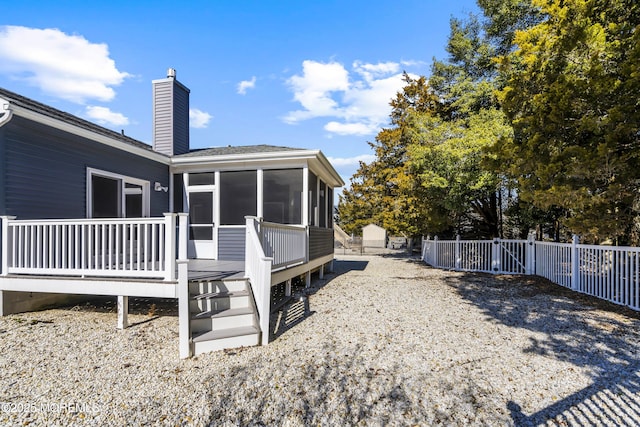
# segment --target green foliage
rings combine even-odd
[[[517,32],[514,40],[518,47],[512,54],[503,57],[501,63],[508,84],[500,93],[503,106],[514,127],[515,138],[505,142],[501,155],[511,160],[509,173],[518,179],[520,196],[540,208],[560,207],[569,213],[564,224],[588,240],[597,241],[608,239],[624,242],[632,240],[632,226],[638,214],[638,195],[640,178],[638,142],[640,120],[638,104],[640,97],[640,35],[637,29],[640,24],[640,6],[634,1],[545,0],[535,2],[547,19],[525,31]]]
[[[393,234],[465,234],[471,237],[491,237],[504,233],[522,238],[530,230],[559,239],[576,232],[586,241],[598,242],[610,240],[620,244],[640,244],[640,6],[636,0],[478,0],[486,20],[470,16],[464,21],[452,19],[447,61],[434,61],[429,79],[404,77],[407,85],[392,102],[391,127],[382,130],[371,145],[377,160],[359,168],[338,209],[341,224],[348,231],[357,231],[371,221],[383,226]]]
[[[346,228],[360,228],[366,218],[383,226],[392,234],[414,235],[448,232],[467,233],[472,226],[480,236],[492,237],[498,234],[497,191],[501,179],[483,165],[486,159],[485,149],[509,134],[504,117],[496,107],[497,101],[490,78],[495,75],[492,48],[482,40],[480,22],[473,16],[465,23],[454,19],[451,23],[451,35],[447,49],[450,55],[449,62],[434,62],[432,75],[428,83],[425,77],[414,79],[405,74],[406,86],[392,102],[391,127],[380,132],[372,145],[377,159],[369,165],[362,165],[352,180],[352,190],[345,194],[338,209],[340,218]],[[347,224],[347,218],[354,223]]]
[[[518,31],[526,30],[541,22],[543,18],[539,7],[533,4],[531,0],[476,0],[487,19],[485,23],[484,28],[489,39],[495,47],[498,54],[503,55],[513,51],[515,33]]]

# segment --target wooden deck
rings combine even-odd
[[[241,279],[245,277],[245,271],[244,273],[245,261],[228,261],[205,259],[193,259],[189,260],[188,269],[188,277],[189,281],[211,280],[236,279]]]

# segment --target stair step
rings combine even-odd
[[[250,295],[246,289],[242,291],[224,292],[215,292],[192,295],[191,298],[195,300],[209,299],[220,298],[230,298],[246,296]]]
[[[246,295],[243,296],[211,298],[191,299],[189,303],[190,310],[192,314],[196,314],[200,312],[206,312],[210,311],[214,312],[245,307],[252,307],[251,295]]]
[[[199,319],[210,318],[214,319],[219,318],[236,316],[253,314],[254,312],[251,307],[241,307],[239,308],[228,309],[218,310],[214,310],[201,312],[191,316],[191,320]]]
[[[196,294],[220,292],[233,292],[246,290],[247,286],[246,280],[237,280],[208,280],[204,281],[198,280],[191,280],[189,283],[189,287],[190,293],[194,295]]]
[[[230,328],[211,331],[195,336],[192,339],[194,343],[217,340],[228,338],[257,334],[260,332],[256,326],[244,326],[242,327]]]
[[[251,335],[237,336],[214,340],[197,342],[193,342],[193,354],[198,355],[209,352],[220,351],[226,349],[231,349],[235,348],[257,346],[260,342],[260,334],[249,334]]]

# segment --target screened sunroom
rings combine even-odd
[[[333,205],[334,189],[344,184],[320,151],[267,146],[215,148],[193,152],[172,158],[173,194],[173,212],[189,212],[189,258],[228,260],[243,260],[245,253],[245,225],[247,216],[256,217],[267,223],[287,225],[307,230],[309,257],[324,255],[333,249]]]

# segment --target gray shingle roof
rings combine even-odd
[[[174,156],[174,158],[201,157],[245,154],[260,153],[279,152],[292,151],[305,151],[304,149],[278,146],[268,145],[250,145],[248,146],[236,146],[216,147],[201,149],[194,149],[187,153]]]
[[[13,104],[29,110],[73,125],[114,139],[144,149],[155,152],[150,145],[109,129],[103,127],[73,115],[54,108],[25,97],[0,87],[0,98],[4,98]],[[248,146],[236,146],[216,147],[201,149],[193,149],[189,152],[181,155],[173,156],[175,158],[189,158],[230,155],[277,152],[298,151],[304,151],[304,149],[269,145],[252,145]]]
[[[0,88],[0,97],[7,100],[11,103],[21,107],[46,116],[66,122],[73,125],[120,141],[146,150],[153,151],[152,146],[117,132],[113,131],[70,114],[30,99],[2,88]]]

